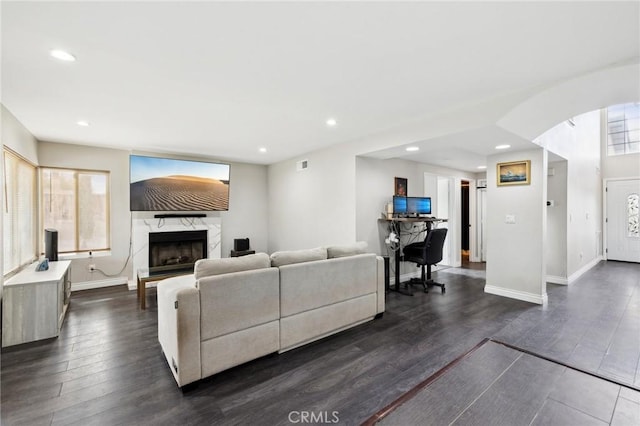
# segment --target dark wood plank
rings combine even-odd
[[[456,418],[510,366],[521,354],[515,351],[493,343],[487,343],[477,350],[468,358],[463,360],[436,382],[406,402],[401,406],[378,423],[384,425],[450,424]]]
[[[513,425],[529,425],[543,405],[548,395],[563,372],[566,368],[527,354],[522,354],[505,372],[500,378],[454,421],[455,424],[462,425],[498,424]]]
[[[638,425],[640,424],[640,404],[638,404],[623,398],[620,398],[617,403],[612,419],[611,424],[613,426]]]
[[[570,425],[593,426],[604,426],[609,424],[586,414],[574,408],[562,404],[554,400],[548,399],[532,423],[532,426]]]
[[[621,387],[608,382],[576,371],[568,368],[564,373],[560,380],[549,396],[549,398],[579,410],[591,416],[606,422],[609,422],[612,416]]]

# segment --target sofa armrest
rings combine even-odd
[[[201,379],[200,329],[200,295],[193,275],[188,275],[166,279],[159,282],[157,287],[158,309],[158,338],[168,363],[179,387]]]
[[[376,259],[377,275],[376,273],[377,285],[377,313],[379,314],[385,312],[385,296],[386,298],[385,289],[385,281],[384,260],[382,256],[377,256]]]

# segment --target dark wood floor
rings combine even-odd
[[[497,423],[511,425],[582,425],[621,425],[636,426],[640,424],[640,392],[610,382],[527,353],[516,350],[491,341],[487,341],[463,359],[457,362],[435,381],[419,390],[415,395],[392,411],[376,424],[388,426],[425,425],[489,425]]]
[[[338,412],[340,424],[358,424],[485,338],[495,338],[580,367],[636,387],[640,386],[640,265],[612,262],[602,262],[571,286],[549,286],[549,306],[543,307],[483,293],[484,271],[449,269],[435,273],[437,280],[447,283],[447,292],[442,295],[437,289],[427,294],[417,291],[414,298],[393,293],[388,296],[387,311],[383,318],[281,355],[272,355],[221,373],[200,382],[197,387],[184,395],[176,386],[157,341],[157,313],[153,291],[148,292],[148,310],[140,311],[136,302],[136,293],[123,287],[73,293],[71,307],[61,335],[58,339],[3,350],[1,361],[1,417],[3,425],[74,424],[84,425],[135,424],[249,424],[256,425],[289,424],[289,414],[295,411]]]

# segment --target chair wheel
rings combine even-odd
[[[444,295],[445,291],[446,291],[444,285],[441,290],[441,294],[442,292]]]

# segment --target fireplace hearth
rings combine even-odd
[[[149,233],[149,273],[154,274],[178,271],[186,271],[193,270],[194,265],[197,260],[207,258],[207,230],[196,230],[194,231],[160,232],[155,232]]]

